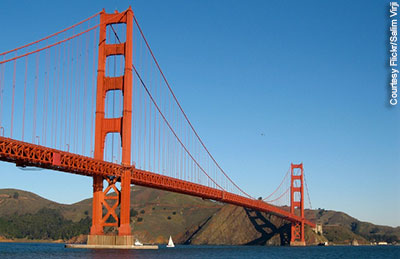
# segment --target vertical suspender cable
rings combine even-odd
[[[160,151],[161,145],[161,124],[160,117],[159,115],[157,116],[158,120],[157,119],[158,127],[158,171],[160,174],[161,170],[160,163],[161,162],[161,158],[160,154],[161,150]],[[158,94],[160,102],[161,100],[161,89],[160,84],[158,90],[159,88]]]
[[[153,120],[154,118],[153,125],[153,171],[156,172],[156,125],[157,127],[156,122],[157,117],[156,116],[156,111],[154,107],[154,113]],[[157,96],[157,87],[155,78],[153,77],[154,86],[155,96]]]
[[[74,46],[73,42],[71,42],[70,55],[71,55],[70,70],[70,74],[71,74],[69,78],[70,78],[69,83],[70,81],[70,87],[69,95],[70,99],[68,103],[69,103],[68,122],[68,149],[69,149],[72,142],[71,140],[72,114],[72,106],[74,79],[74,66],[75,68],[74,59]]]
[[[16,76],[16,60],[14,60],[13,77],[12,95],[12,102],[11,117],[10,134],[10,138],[14,137],[13,136],[13,130],[14,112],[15,94],[15,90],[16,84],[15,80]]]
[[[144,139],[143,151],[144,155],[143,162],[144,169],[146,170],[146,159],[147,155],[146,152],[147,138],[146,134],[147,128],[147,107],[146,96],[144,92],[143,92],[144,110],[144,134],[143,141]],[[142,62],[142,66],[145,67],[143,64]]]
[[[69,120],[68,122],[69,114],[69,109],[68,109],[71,102],[71,100],[69,100],[70,96],[70,90],[69,92],[70,84],[71,81],[70,78],[71,75],[69,74],[71,70],[70,63],[71,43],[72,42],[68,42],[67,55],[66,59],[67,61],[66,81],[66,87],[65,91],[66,93],[65,112],[65,125],[64,148],[67,148],[67,145],[69,145],[69,139],[68,141],[69,132],[68,127],[69,129]]]
[[[86,39],[86,43],[84,51],[85,51],[85,58],[84,65],[85,63],[84,74],[84,86],[83,84],[84,90],[83,107],[82,111],[83,115],[82,135],[82,155],[85,155],[86,131],[86,114],[88,109],[87,108],[87,94],[88,74],[87,76],[88,70],[88,57],[89,45],[88,47],[89,41],[89,33],[85,35]]]
[[[0,126],[2,126],[2,116],[3,108],[2,110],[3,104],[3,98],[4,92],[3,94],[4,88],[3,90],[4,79],[4,75],[5,65],[4,63],[0,65]],[[3,59],[4,61],[6,57],[5,54]]]
[[[148,110],[149,124],[149,129],[148,150],[149,151],[148,158],[148,169],[151,170],[151,137],[152,133],[151,120],[152,120],[151,115],[151,103],[149,100],[148,104],[149,104]],[[150,67],[150,62],[147,62],[145,63],[149,65],[146,69],[146,71],[148,71],[148,67]],[[148,75],[149,81],[151,78],[151,72],[149,72]]]
[[[36,56],[36,60],[35,85],[34,101],[34,105],[33,114],[34,112],[33,120],[32,137],[32,143],[36,142],[35,141],[36,127],[36,118],[37,100],[38,87],[39,73],[39,57],[40,53],[37,53]]]
[[[22,141],[24,141],[25,124],[25,120],[26,104],[26,98],[27,82],[27,78],[28,60],[28,56],[26,56],[25,59],[25,67],[24,84],[24,90],[23,111],[22,128]]]
[[[42,141],[43,145],[46,145],[46,130],[47,108],[48,91],[49,87],[49,69],[50,49],[48,49],[47,51],[46,49],[45,62],[45,80],[44,85],[43,104],[42,123]]]
[[[61,54],[61,44],[58,48],[58,53],[56,62],[57,70],[56,77],[57,75],[56,93],[56,106],[55,115],[54,134],[54,146],[56,149],[57,145],[57,133],[58,117],[59,95],[59,88],[60,82],[59,84],[60,74],[60,70],[59,65]],[[57,52],[57,49],[55,49],[56,50]],[[60,119],[61,121],[61,118]]]
[[[64,110],[65,106],[64,104],[66,100],[65,99],[66,86],[65,79],[66,81],[65,74],[65,63],[66,53],[67,43],[65,44],[63,44],[63,50],[61,68],[61,78],[62,83],[61,98],[60,110],[61,108],[60,115],[60,126],[59,141],[60,149],[62,149],[65,145],[65,143],[62,143],[62,136],[65,135],[65,131],[66,125],[64,125],[62,124],[66,121],[64,119],[66,114],[64,114]]]
[[[91,106],[92,104],[91,111],[91,129],[90,133],[92,134],[90,138],[90,153],[93,149],[93,157],[94,155],[93,139],[94,137],[94,123],[95,97],[95,93],[96,85],[95,87],[96,81],[95,77],[96,65],[96,58],[95,51],[93,51],[93,60],[92,81],[92,97]],[[92,33],[94,34],[93,45],[93,50],[96,49],[97,44],[96,43],[97,37],[96,30]]]
[[[75,102],[75,108],[74,106],[75,111],[74,114],[75,114],[74,135],[74,148],[76,153],[78,153],[79,126],[80,102],[80,96],[81,76],[81,38],[79,37],[76,39],[77,43],[77,47],[76,54],[77,56],[76,60],[77,76],[74,78],[76,79],[75,94],[74,98]]]
[[[54,133],[55,115],[55,99],[53,96],[52,101],[52,113],[51,126],[52,124],[51,133],[51,147],[55,148],[54,147],[54,137],[55,131]],[[54,90],[55,92],[57,82],[56,81],[57,62],[57,51],[55,47],[54,49],[54,65],[53,84],[52,89],[53,89],[52,93],[54,94]]]

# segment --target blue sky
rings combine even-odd
[[[389,88],[388,45],[389,12],[388,1],[224,1],[74,1],[20,1],[2,0],[0,4],[0,21],[2,25],[0,53],[40,38],[73,24],[105,8],[108,13],[116,9],[122,11],[131,5],[151,46],[186,113],[214,156],[234,180],[245,190],[255,196],[265,196],[273,191],[280,182],[291,162],[303,162],[313,207],[343,211],[361,220],[392,226],[400,226],[400,135],[400,106],[392,107],[388,105]],[[50,171],[22,171],[11,164],[0,163],[0,188],[17,188],[32,191],[49,199],[65,203],[72,203],[91,196],[91,178]]]

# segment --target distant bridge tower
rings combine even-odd
[[[120,133],[122,150],[122,166],[131,167],[131,133],[132,111],[132,54],[133,12],[130,7],[125,12],[108,14],[103,10],[100,15],[98,62],[96,106],[95,133],[95,143],[94,158],[98,160],[104,160],[104,148],[106,135],[109,133]],[[118,227],[118,236],[128,236],[131,234],[130,223],[130,187],[131,181],[130,172],[127,168],[120,179],[111,177],[105,178],[102,176],[93,176],[93,208],[92,225],[88,242],[93,243],[100,243],[95,240],[104,240],[105,237],[97,238],[104,234],[104,227],[109,226],[113,226]],[[106,92],[115,90],[121,90],[123,95],[123,110],[122,117],[110,118],[105,118],[105,104]],[[106,66],[106,57],[115,55],[120,55],[124,56],[125,63],[124,68],[124,74],[119,77],[108,77],[105,72]],[[118,44],[107,44],[106,39],[107,25],[116,24],[122,24],[126,24],[126,41]],[[120,180],[121,182],[121,190],[119,191],[115,184]],[[114,191],[117,196],[107,196],[108,191]],[[107,188],[103,190],[103,184],[104,178],[108,183]],[[120,209],[120,216],[117,215],[116,210],[119,205]],[[103,209],[107,212],[103,216]]]
[[[295,164],[291,163],[291,175],[290,198],[290,213],[295,214],[299,209],[300,213],[299,217],[300,216],[302,220],[301,222],[292,223],[291,230],[291,238],[290,245],[297,246],[305,246],[304,225],[304,183],[303,164]]]

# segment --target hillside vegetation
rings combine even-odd
[[[0,218],[0,233],[6,238],[23,238],[30,239],[53,240],[60,240],[58,239],[66,240],[81,234],[88,234],[91,221],[88,217],[82,219],[78,222],[73,222],[70,220],[66,220],[58,210],[43,208],[33,214],[29,213],[22,215],[15,214],[5,218]]]
[[[50,201],[30,192],[12,189],[1,189],[0,194],[0,235],[9,238],[48,239],[62,239],[67,240],[74,236],[81,234],[88,234],[91,224],[92,210],[92,199],[88,199],[69,205],[61,204]],[[133,234],[145,243],[166,243],[170,235],[176,237],[176,243],[185,242],[183,232],[196,227],[218,211],[223,205],[215,202],[195,197],[143,187],[133,186],[131,190],[131,223]],[[106,228],[107,233],[117,232],[115,228]]]
[[[367,243],[385,241],[389,243],[400,242],[400,227],[392,228],[394,227],[376,225],[366,222],[362,222],[342,212],[335,211],[331,210],[319,209],[318,210],[306,211],[306,217],[323,224],[323,231],[328,240],[335,243],[347,243],[347,240],[351,242],[351,238],[355,238],[362,243]],[[361,236],[361,240],[357,238]]]
[[[193,244],[256,245],[287,245],[290,238],[290,226],[289,222],[267,213],[262,213],[231,205],[226,205],[212,201],[175,193],[137,186],[132,186],[131,191],[131,220],[132,234],[144,243],[166,243],[170,234],[173,238],[175,243]],[[68,240],[73,237],[73,242],[85,242],[85,237],[89,232],[91,221],[91,199],[86,199],[70,205],[56,203],[29,192],[12,189],[2,189],[0,193],[0,236],[11,239],[18,238],[48,240]],[[358,220],[342,212],[323,210],[305,210],[307,219],[323,223],[323,235],[314,233],[310,228],[306,227],[306,243],[311,244],[316,244],[327,241],[337,244],[349,244],[356,240],[360,244],[383,241],[392,242],[399,242],[400,236],[400,228],[380,226]],[[107,228],[106,232],[110,233],[117,232],[115,228]]]

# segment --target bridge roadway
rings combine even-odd
[[[231,204],[273,214],[294,223],[303,221],[302,218],[280,208],[259,200],[255,200],[232,193],[171,177],[166,176],[151,172],[138,169],[133,166],[125,166],[113,163],[98,160],[88,157],[24,142],[4,137],[0,137],[0,160],[14,163],[18,166],[31,166],[48,169],[89,176],[100,175],[104,177],[113,176],[120,178],[124,172],[130,173],[132,184],[181,193]],[[304,219],[304,223],[314,228],[315,224],[312,222]]]

